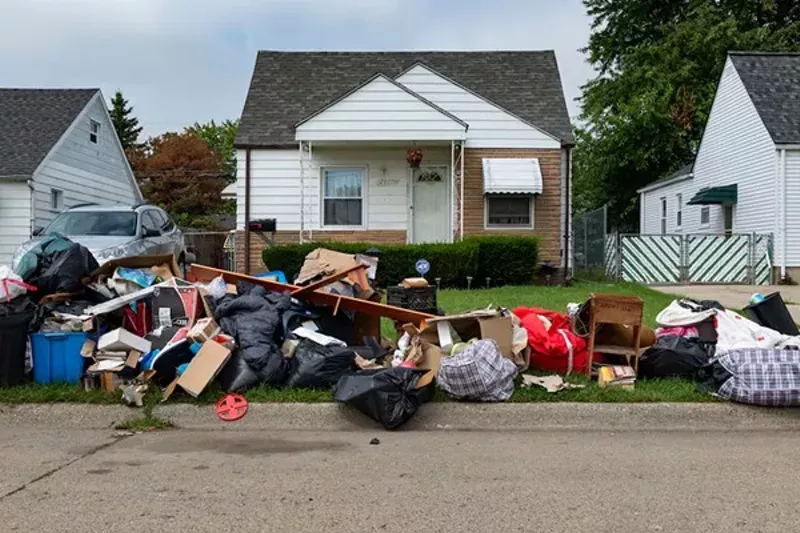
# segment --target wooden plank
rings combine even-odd
[[[341,296],[319,291],[315,291],[303,295],[302,299],[311,303],[335,307],[340,299],[339,308],[374,316],[384,317],[399,322],[419,325],[424,321],[434,317],[434,315],[387,305],[380,303],[345,296]],[[201,282],[208,282],[217,277],[222,276],[227,283],[235,283],[241,281],[261,286],[269,290],[279,292],[291,292],[302,287],[294,285],[281,283],[206,266],[193,264],[191,270],[196,279]]]
[[[298,297],[326,286],[339,280],[347,276],[354,271],[367,268],[365,265],[357,265],[350,268],[319,280],[291,291],[292,296]]]

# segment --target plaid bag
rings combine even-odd
[[[517,367],[513,362],[503,357],[495,341],[488,339],[474,342],[462,351],[451,357],[443,357],[441,367],[436,378],[439,387],[456,399],[478,401],[506,401],[514,391],[514,379],[517,373]]]
[[[720,397],[733,401],[749,404],[772,406],[800,406],[800,351],[794,350],[764,349],[745,349],[729,351],[715,360],[731,375],[720,387],[717,393]]]

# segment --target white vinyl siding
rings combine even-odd
[[[312,160],[304,163],[305,189],[305,228],[315,231],[322,230],[322,214],[320,209],[322,173],[324,168],[365,168],[365,198],[363,230],[408,230],[410,216],[409,203],[411,171],[405,159],[405,148],[364,148],[314,147]],[[251,149],[251,219],[276,218],[278,231],[298,231],[300,227],[301,199],[299,150],[289,150]],[[237,228],[244,229],[244,205],[245,149],[237,151]],[[438,165],[449,166],[450,148],[437,148],[421,146],[424,154],[423,166]],[[329,227],[328,230],[336,231],[337,227]]]
[[[779,201],[776,192],[776,148],[732,63],[729,59],[723,71],[695,163],[692,178],[642,193],[644,210],[641,216],[643,232],[657,233],[661,215],[655,206],[660,198],[666,196],[668,200],[668,233],[675,230],[676,193],[682,194],[683,205],[681,229],[683,233],[724,233],[724,213],[721,205],[704,206],[687,204],[701,188],[734,185],[738,185],[738,199],[734,214],[733,226],[738,233],[770,234],[776,231]],[[708,224],[701,223],[701,213],[705,207],[709,212]]]
[[[558,149],[562,146],[559,141],[535,127],[528,124],[506,111],[475,94],[460,87],[422,65],[417,65],[399,77],[397,81],[423,97],[469,124],[466,140],[466,148],[501,148]]]
[[[327,141],[412,141],[465,139],[465,126],[387,79],[378,77],[297,127],[296,140]]]
[[[800,150],[795,149],[793,150],[787,150],[785,163],[786,167],[786,223],[787,231],[786,238],[787,260],[787,266],[794,267],[800,266]],[[737,220],[737,231],[738,229],[738,218]],[[775,249],[780,248],[776,245]]]
[[[28,239],[31,233],[31,192],[27,182],[13,182],[0,180],[0,265],[9,265],[13,254],[17,247]]]
[[[664,186],[654,191],[642,193],[642,202],[640,206],[640,234],[662,234],[662,199],[666,200],[667,207],[666,218],[666,234],[674,233],[678,231],[676,215],[677,209],[677,195],[680,193],[686,196],[682,191],[691,181],[683,181]],[[696,206],[683,207],[683,223],[682,232],[686,231],[686,212]]]
[[[82,203],[95,203],[103,205],[134,204],[141,200],[131,181],[131,176],[124,155],[117,142],[112,124],[108,118],[101,98],[95,98],[78,118],[56,150],[46,159],[33,177],[35,196],[35,226],[47,226],[60,209],[53,207],[53,189],[62,191],[61,198],[63,209]],[[92,121],[100,124],[100,132],[97,145],[90,140]]]

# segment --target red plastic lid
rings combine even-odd
[[[229,422],[236,421],[244,417],[248,410],[248,403],[244,396],[237,394],[227,394],[218,401],[215,408],[218,418],[224,421]]]

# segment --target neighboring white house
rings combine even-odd
[[[800,278],[800,54],[785,53],[729,52],[698,152],[693,164],[640,190],[640,234],[708,233],[773,234],[773,264],[780,269],[780,276],[785,277],[787,273],[796,279]]]
[[[276,219],[278,242],[338,240],[380,243],[450,242],[471,235],[521,234],[541,237],[540,258],[564,267],[568,246],[570,149],[574,142],[555,55],[552,51],[484,52],[262,52],[258,54],[237,137],[237,219],[239,268],[259,269],[262,240],[248,233],[250,220]],[[418,149],[423,157],[420,168],[412,168],[407,158]]]
[[[142,197],[110,119],[102,94],[98,89],[0,89],[0,264],[9,263],[16,247],[30,237],[34,228],[46,226],[60,211],[79,204],[92,203],[103,205],[140,203]]]

